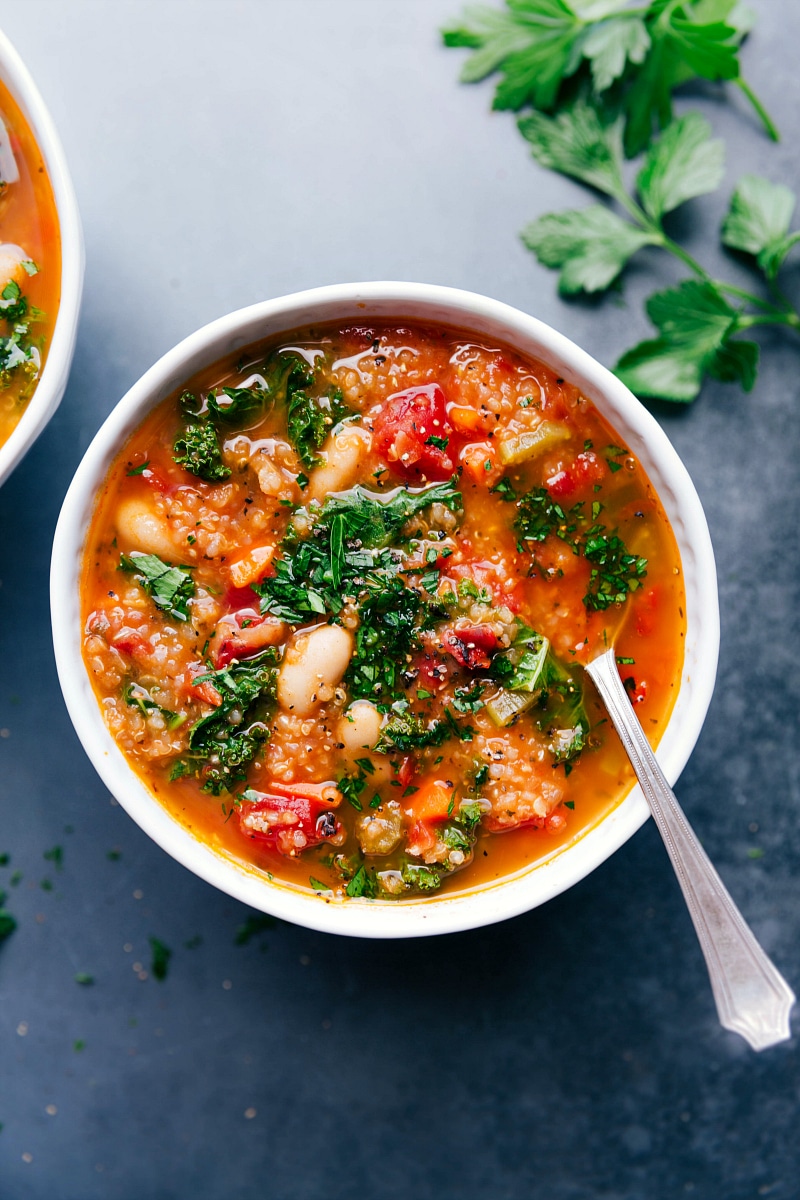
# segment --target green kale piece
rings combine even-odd
[[[218,427],[245,429],[255,425],[272,407],[285,405],[295,389],[309,386],[313,380],[313,372],[303,358],[294,351],[273,354],[253,383],[245,387],[223,387],[219,393],[209,392],[203,399],[190,392],[184,392],[179,401],[183,414],[193,420],[200,419],[209,420]]]
[[[353,698],[366,698],[376,701],[390,701],[402,693],[401,675],[406,656],[417,643],[417,619],[424,606],[419,594],[395,578],[388,580],[383,590],[367,597],[360,607],[360,623],[355,635],[355,651],[344,680]]]
[[[188,603],[195,593],[194,581],[188,571],[166,564],[159,557],[134,550],[129,556],[122,553],[118,570],[133,574],[137,581],[151,597],[158,608],[177,620],[187,621],[190,617]]]
[[[287,389],[287,427],[288,435],[305,469],[311,469],[321,461],[318,454],[330,431],[337,425],[357,414],[344,403],[343,393],[337,388],[331,388],[325,395],[319,396],[312,395],[301,387]]]
[[[405,753],[426,747],[441,745],[451,735],[452,729],[447,721],[439,720],[428,723],[421,718],[407,712],[393,715],[383,728],[380,739],[375,748],[376,753],[390,753],[395,750]]]
[[[203,790],[215,795],[233,790],[234,785],[245,779],[247,766],[256,756],[269,735],[268,719],[274,702],[277,676],[278,654],[275,648],[271,647],[250,659],[196,677],[195,682],[210,682],[222,698],[220,705],[193,725],[189,735],[188,754],[174,763],[170,776],[172,780],[192,774],[203,781]]]
[[[432,866],[416,864],[406,862],[402,868],[402,879],[409,887],[422,891],[430,891],[437,890],[442,884],[444,877],[444,872]]]
[[[173,450],[173,460],[192,474],[208,482],[220,482],[231,476],[231,470],[223,461],[217,434],[213,424],[209,420],[188,424],[175,440]]]

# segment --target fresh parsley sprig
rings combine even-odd
[[[472,48],[461,77],[469,83],[500,72],[494,108],[529,109],[517,122],[539,163],[599,191],[610,203],[545,215],[527,225],[521,237],[543,265],[558,270],[561,294],[601,293],[615,283],[632,257],[647,246],[661,249],[680,261],[691,276],[650,296],[645,307],[656,333],[624,353],[614,369],[623,381],[640,395],[678,402],[693,401],[708,377],[753,388],[760,348],[742,333],[764,324],[800,330],[800,314],[778,285],[777,275],[800,233],[790,228],[796,198],[789,189],[752,175],[740,180],[721,230],[722,244],[748,256],[766,286],[761,295],[713,277],[669,232],[664,219],[684,203],[718,188],[723,173],[723,145],[710,137],[709,124],[695,112],[672,120],[672,92],[691,78],[734,81],[750,99],[771,137],[777,140],[776,127],[740,73],[739,50],[752,19],[736,0],[655,0],[633,7],[623,0],[506,0],[505,10],[478,6],[444,33],[445,44]],[[645,153],[632,188],[626,182],[626,158]]]
[[[444,45],[473,50],[460,72],[462,82],[476,82],[498,71],[501,77],[493,102],[494,109],[518,110],[528,105],[542,112],[557,112],[582,92],[596,105],[621,113],[626,155],[632,156],[646,148],[655,127],[666,128],[672,117],[672,94],[677,87],[695,78],[734,82],[750,100],[770,136],[777,141],[778,133],[767,112],[741,74],[738,49],[751,26],[750,14],[737,0],[655,0],[631,5],[628,0],[508,0],[505,9],[471,5],[460,20],[443,30]]]
[[[691,113],[675,120],[646,152],[632,189],[624,183],[620,122],[605,123],[595,110],[582,103],[552,119],[535,113],[520,119],[520,130],[531,144],[534,157],[544,166],[581,181],[620,205],[624,216],[603,205],[542,216],[523,229],[522,239],[544,265],[561,271],[558,287],[563,294],[608,290],[640,248],[653,245],[675,257],[694,274],[692,278],[651,295],[645,309],[658,334],[625,352],[614,369],[623,381],[638,394],[679,402],[693,401],[707,376],[753,388],[760,353],[757,343],[737,335],[764,323],[800,329],[800,315],[776,285],[776,275],[800,235],[790,229],[795,200],[789,189],[752,175],[744,178],[735,191],[721,231],[724,244],[749,255],[772,292],[770,300],[714,277],[666,231],[663,218],[687,201],[714,190],[722,179],[723,143],[710,137],[710,126],[699,114]]]

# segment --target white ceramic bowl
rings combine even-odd
[[[97,495],[118,449],[154,405],[182,386],[190,375],[249,344],[323,320],[366,323],[373,319],[410,319],[451,325],[506,344],[551,366],[588,395],[638,457],[659,494],[678,541],[685,577],[687,609],[686,653],[679,695],[657,755],[671,783],[677,779],[698,737],[713,691],[719,642],[719,622],[714,558],[704,514],[690,477],[659,425],[619,380],[568,339],[529,315],[480,295],[431,285],[379,282],[325,287],[261,303],[221,318],[188,337],[153,366],[116,406],[90,445],[66,496],[55,535],[51,583],[52,618],[58,671],[67,706],[78,735],[104,783],[144,831],[177,860],[209,882],[255,908],[311,928],[354,936],[403,937],[456,931],[492,923],[533,908],[578,882],[624,843],[648,817],[648,808],[638,785],[615,810],[581,838],[546,861],[504,881],[454,897],[396,902],[332,901],[290,889],[209,848],[169,815],[131,768],[104,724],[82,657],[78,581],[84,541]]]
[[[4,481],[42,431],[58,407],[66,387],[75,346],[84,275],[84,243],[77,203],[63,151],[53,122],[32,78],[17,52],[4,34],[0,31],[0,76],[22,112],[42,154],[54,195],[60,230],[62,258],[60,300],[56,323],[44,367],[35,390],[19,422],[0,450],[0,485]]]

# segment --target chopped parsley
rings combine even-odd
[[[157,980],[162,981],[167,977],[169,961],[172,955],[172,951],[166,944],[156,937],[150,936],[148,940],[151,948],[151,973]]]
[[[308,536],[300,537],[292,527],[281,544],[281,554],[273,563],[275,574],[263,580],[256,588],[262,598],[260,608],[294,624],[306,623],[312,616],[340,612],[346,596],[359,598],[380,596],[397,588],[396,578],[405,560],[401,551],[389,547],[409,519],[434,503],[443,503],[453,510],[460,507],[461,497],[454,484],[448,481],[419,490],[400,489],[388,499],[357,486],[343,496],[331,496],[322,507],[313,505],[304,511],[312,523]]]
[[[119,569],[134,576],[137,581],[151,597],[158,608],[179,621],[187,621],[189,617],[188,601],[195,595],[195,584],[190,574],[186,571],[166,563],[154,555],[133,551],[130,556],[123,554],[120,558]]]

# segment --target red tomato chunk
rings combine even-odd
[[[447,414],[445,396],[438,383],[411,389],[390,396],[374,421],[375,448],[395,472],[408,478],[419,477],[442,481],[453,473],[455,464],[447,449],[452,430]]]

